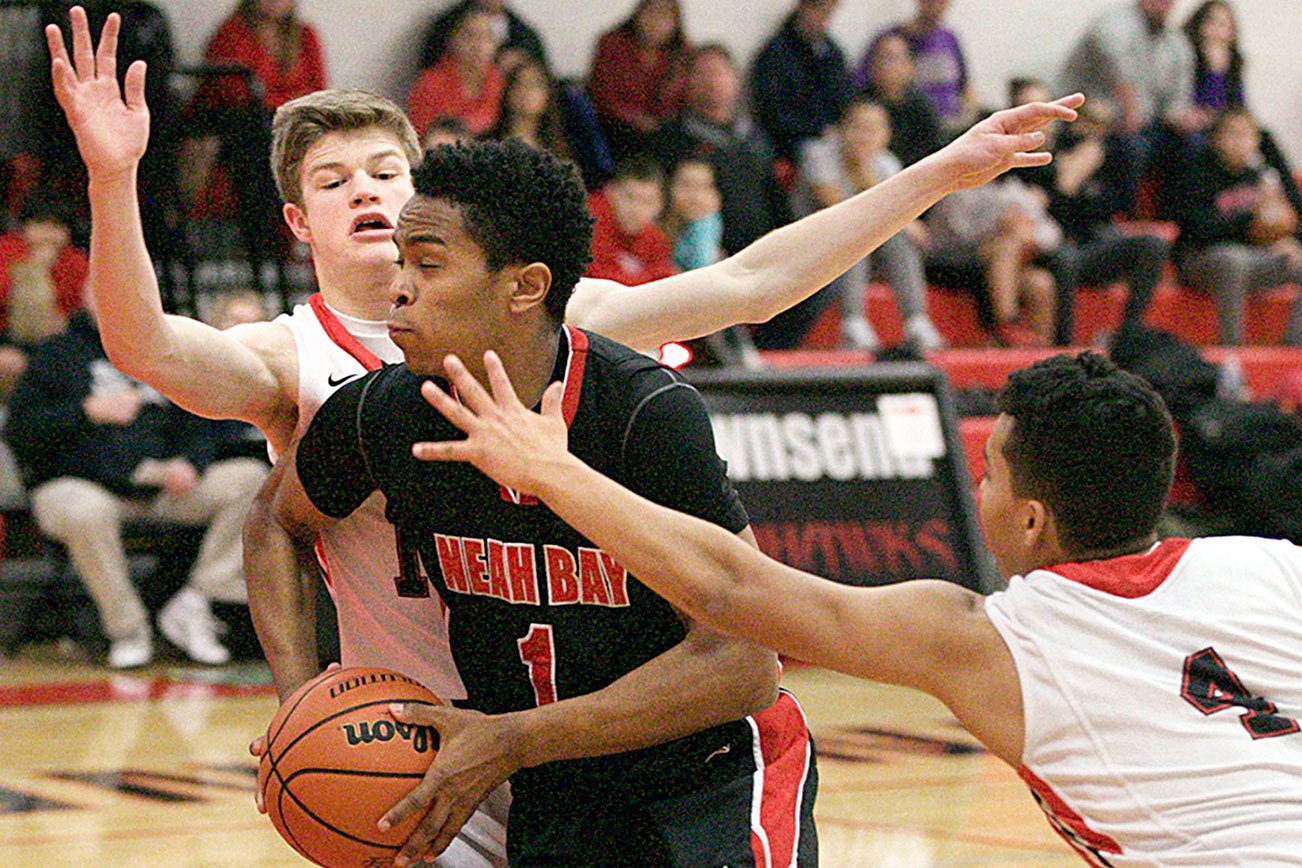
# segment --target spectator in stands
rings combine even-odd
[[[475,136],[487,131],[497,119],[505,82],[503,73],[494,61],[498,46],[498,37],[494,27],[495,14],[475,6],[461,15],[449,38],[446,50],[440,60],[423,71],[410,90],[407,103],[407,113],[419,135],[424,136],[433,120],[440,114],[459,118]]]
[[[498,46],[497,63],[505,70],[519,60],[527,57],[548,65],[544,44],[537,32],[513,10],[505,0],[459,0],[435,18],[427,31],[421,53],[421,67],[426,68],[435,66],[444,56],[450,36],[468,11],[475,10],[489,15]]]
[[[1252,114],[1242,107],[1224,111],[1211,128],[1206,149],[1177,176],[1174,199],[1180,231],[1176,246],[1176,262],[1186,283],[1211,293],[1216,301],[1219,343],[1237,346],[1243,339],[1243,316],[1249,292],[1286,283],[1302,284],[1302,235],[1299,231],[1298,213],[1283,190],[1285,185],[1295,185],[1294,179],[1281,176],[1262,159],[1259,130]],[[1302,344],[1302,303],[1295,303],[1284,337],[1286,344]]]
[[[276,108],[297,97],[326,87],[327,79],[322,45],[315,28],[298,17],[295,0],[239,0],[234,10],[209,39],[204,58],[205,65],[241,67],[249,76],[219,75],[202,78],[190,108],[193,127],[203,135],[186,140],[181,167],[182,188],[190,195],[197,216],[229,217],[234,213],[257,281],[263,263],[286,242],[280,215],[280,201],[267,160],[249,158],[270,152],[270,119]]]
[[[722,202],[723,246],[725,254],[733,255],[768,232],[791,221],[788,198],[775,173],[775,155],[771,144],[748,115],[743,112],[740,98],[741,78],[729,50],[718,42],[697,47],[689,69],[687,103],[681,115],[665,125],[657,139],[656,151],[663,164],[671,167],[688,156],[709,159]]]
[[[1194,106],[1204,112],[1208,123],[1218,112],[1231,107],[1240,107],[1245,104],[1243,78],[1243,56],[1238,44],[1237,27],[1232,8],[1223,0],[1205,0],[1186,20],[1182,29],[1194,50],[1195,62],[1192,99]]]
[[[924,93],[915,85],[913,63],[907,43],[901,34],[889,32],[877,38],[870,47],[865,56],[866,78],[862,93],[887,108],[892,128],[891,149],[906,167],[942,147],[945,141],[941,122]]]
[[[1086,103],[1076,123],[1061,131],[1049,144],[1055,158],[1051,164],[1022,171],[1023,178],[1044,190],[1048,197],[1048,214],[1063,228],[1064,240],[1053,256],[1056,289],[1055,344],[1066,346],[1073,341],[1075,295],[1078,286],[1099,287],[1124,279],[1128,292],[1122,322],[1140,322],[1148,307],[1171,249],[1165,239],[1148,231],[1125,235],[1116,228],[1114,218],[1126,212],[1133,199],[1134,178],[1130,139],[1111,133],[1103,109]],[[1035,79],[1015,78],[1010,83],[1010,106],[1039,101],[1049,96],[1042,83]]]
[[[926,97],[933,111],[942,123],[947,139],[965,130],[975,120],[976,108],[962,46],[956,34],[942,23],[951,0],[917,0],[915,18],[886,28],[878,37],[892,32],[905,39],[913,63],[914,83]],[[854,76],[855,86],[861,90],[869,83],[872,55],[870,51],[865,53]]]
[[[1054,337],[1055,289],[1050,258],[1061,241],[1061,229],[1046,213],[1047,198],[1042,190],[1028,186],[1019,179],[1012,178],[951,194],[928,212],[929,246],[928,273],[934,283],[975,293],[981,323],[992,330],[996,343],[1004,346],[1035,347],[1050,345]]]
[[[62,197],[51,191],[37,188],[28,195],[18,209],[19,230],[0,236],[0,403],[8,397],[26,369],[29,355],[35,345],[63,331],[68,317],[80,304],[88,273],[88,261],[85,253],[70,245],[70,210]]]
[[[667,187],[667,204],[662,222],[662,227],[672,246],[672,258],[675,266],[683,272],[707,266],[723,258],[723,225],[720,194],[716,185],[713,164],[707,159],[689,156],[676,163],[670,172]]]
[[[1193,50],[1183,32],[1166,23],[1175,0],[1133,0],[1095,17],[1071,50],[1062,69],[1059,86],[1068,92],[1081,91],[1091,100],[1113,102],[1120,132],[1136,134],[1162,122],[1186,132],[1196,128],[1199,122],[1191,100],[1195,64]]]
[[[124,518],[149,518],[208,528],[188,583],[159,611],[158,624],[164,636],[197,662],[220,665],[230,658],[210,609],[211,601],[240,602],[246,599],[239,538],[244,517],[267,472],[265,464],[247,458],[211,463],[215,441],[207,421],[183,412],[152,390],[118,372],[106,359],[91,312],[78,312],[70,319],[68,331],[39,345],[17,390],[5,434],[23,468],[34,517],[43,533],[66,546],[73,566],[93,598],[110,645],[108,661],[112,669],[142,666],[152,658],[152,630],[140,597],[131,581],[119,531]]]
[[[655,161],[644,155],[631,158],[620,164],[611,180],[599,191],[590,196],[589,206],[594,218],[592,260],[586,276],[615,280],[626,285],[637,285],[672,275],[678,272],[673,263],[668,239],[657,224],[663,205],[663,172]]]
[[[197,98],[202,107],[242,105],[259,101],[268,112],[293,99],[326,86],[325,60],[320,39],[314,27],[298,18],[295,0],[239,0],[234,12],[221,24],[210,39],[205,54],[206,64],[242,66],[253,74],[254,90],[239,76],[212,77],[201,85]]]
[[[889,117],[883,106],[865,97],[857,97],[847,107],[837,127],[819,139],[807,141],[802,147],[799,184],[795,197],[798,217],[834,205],[902,170],[900,162],[888,148],[891,132]],[[921,353],[940,349],[945,343],[929,319],[925,305],[925,278],[922,255],[912,234],[926,232],[916,220],[914,225],[892,237],[822,291],[840,301],[842,342],[850,348],[872,351],[880,350],[880,341],[865,313],[865,289],[871,276],[878,276],[890,285],[904,323],[905,338]]]
[[[805,140],[821,136],[828,127],[836,123],[854,91],[843,51],[827,34],[830,22],[839,0],[797,0],[795,7],[778,30],[761,49],[753,62],[751,78],[756,119],[782,156],[794,163],[798,160],[800,144]]]
[[[614,29],[604,34],[598,41],[588,81],[588,89],[607,140],[617,161],[648,148],[650,139],[663,121],[675,115],[683,105],[688,45],[683,28],[679,0],[639,0],[632,14]]]
[[[455,144],[475,138],[460,119],[445,115],[440,115],[435,117],[421,139],[421,147],[426,150],[445,144]]]
[[[1194,48],[1196,60],[1193,100],[1203,122],[1200,134],[1192,138],[1187,154],[1190,158],[1205,138],[1203,134],[1222,110],[1229,108],[1242,108],[1246,106],[1243,78],[1244,58],[1238,43],[1237,26],[1232,7],[1223,0],[1207,0],[1192,13],[1183,28]],[[1293,169],[1269,130],[1262,128],[1260,132],[1262,158],[1283,178],[1294,177]],[[1295,210],[1302,213],[1302,197],[1296,185],[1285,184],[1284,190]]]
[[[502,97],[501,111],[495,124],[486,134],[487,138],[496,139],[517,138],[536,148],[548,151],[560,157],[569,157],[570,151],[558,104],[557,85],[542,62],[527,58],[516,64],[507,74]]]

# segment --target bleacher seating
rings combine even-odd
[[[1207,293],[1166,282],[1157,288],[1145,322],[1169,332],[1194,345],[1207,346],[1216,344],[1216,320],[1213,302]],[[990,347],[991,336],[978,324],[975,299],[965,291],[928,287],[927,306],[934,323],[951,347]],[[1246,315],[1246,338],[1249,345],[1274,345],[1280,342],[1292,303],[1300,291],[1297,286],[1282,286],[1251,295]],[[1100,333],[1117,328],[1127,293],[1120,285],[1100,288],[1085,288],[1078,291],[1074,343],[1088,346]],[[890,345],[902,339],[902,322],[889,287],[873,283],[865,288],[866,314],[884,343]],[[802,344],[809,349],[831,349],[839,345],[839,307],[830,304],[815,322]]]

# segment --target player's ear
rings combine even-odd
[[[298,241],[310,244],[312,240],[310,229],[307,222],[305,211],[300,205],[293,203],[285,203],[282,208],[282,213],[286,223]]]
[[[1022,500],[1019,532],[1021,533],[1023,544],[1028,551],[1038,551],[1057,545],[1057,533],[1053,513],[1043,501],[1032,498]]]
[[[519,268],[515,276],[510,301],[511,312],[518,314],[543,304],[551,284],[551,275],[549,267],[543,263],[535,262]]]

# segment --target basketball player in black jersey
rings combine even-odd
[[[551,381],[564,382],[562,402],[574,453],[656,502],[705,518],[749,539],[746,516],[715,452],[707,414],[697,393],[655,362],[607,339],[560,324],[568,297],[589,256],[590,225],[578,176],[555,159],[514,142],[436,149],[413,174],[416,195],[401,213],[395,238],[401,259],[389,329],[407,360],[346,384],[323,406],[288,462],[276,498],[278,516],[300,535],[349,514],[378,488],[387,498],[387,517],[399,528],[404,593],[424,592],[427,577],[448,607],[451,644],[474,710],[508,719],[513,713],[602,690],[610,697],[593,720],[605,756],[584,758],[551,744],[546,764],[517,757],[507,851],[512,864],[785,865],[817,861],[812,809],[816,780],[811,743],[800,710],[788,693],[774,701],[776,659],[752,646],[738,644],[727,671],[718,671],[711,728],[694,732],[684,726],[668,744],[651,745],[637,724],[638,696],[619,688],[624,676],[684,641],[727,643],[688,621],[538,502],[499,486],[469,466],[419,463],[410,454],[414,442],[455,437],[455,430],[421,398],[420,387],[450,352],[472,361],[495,349],[523,394],[536,400]],[[429,815],[432,827],[455,827],[461,821],[436,799]]]

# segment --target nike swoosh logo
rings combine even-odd
[[[728,754],[731,750],[731,744],[727,744],[716,750],[707,757],[705,761],[707,763],[717,756]]]
[[[355,374],[353,375],[346,375],[337,379],[332,375],[328,375],[327,380],[329,386],[333,388],[341,385],[360,376],[361,375]]]

